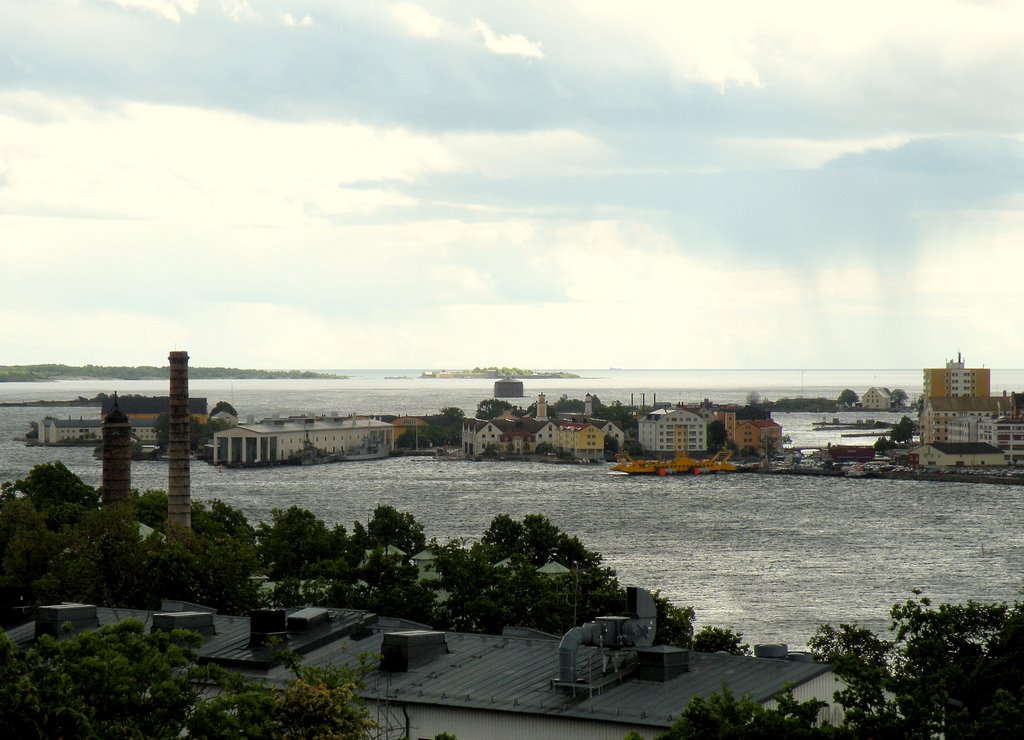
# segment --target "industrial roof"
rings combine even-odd
[[[978,442],[962,443],[950,443],[934,442],[922,446],[930,446],[944,454],[951,455],[1003,454],[1003,450],[997,447],[987,443]]]
[[[169,412],[169,396],[149,397],[126,395],[117,397],[116,402],[120,410],[126,414],[157,414]],[[200,397],[189,397],[189,410],[191,414],[207,414],[207,399]],[[114,395],[103,400],[101,407],[101,415],[106,415],[113,407],[115,402]]]
[[[241,430],[257,434],[274,434],[313,431],[329,431],[359,429],[376,429],[393,428],[392,424],[374,419],[353,419],[349,418],[329,421],[319,420],[297,421],[265,421],[258,423],[252,423],[240,424],[216,434],[223,435]]]
[[[386,633],[443,635],[446,651],[406,670],[382,671],[379,664],[364,677],[363,698],[370,700],[584,719],[668,728],[693,698],[720,692],[725,684],[737,696],[747,695],[761,703],[782,692],[787,684],[799,685],[830,671],[830,666],[807,661],[745,657],[723,654],[689,653],[689,670],[665,681],[642,680],[626,674],[595,691],[578,687],[574,695],[553,685],[558,673],[558,638],[512,630],[503,636],[454,633],[423,633],[427,627],[403,620],[385,619],[367,612],[343,609],[288,611],[289,627],[283,642],[309,666],[358,666],[361,656],[381,656]],[[275,659],[271,649],[252,646],[250,618],[213,615],[215,634],[204,639],[199,658],[282,686],[293,678],[291,671]],[[97,608],[97,620],[100,626],[135,618],[151,629],[154,611]],[[599,647],[579,647],[576,656],[577,675],[601,673],[603,652]],[[8,637],[22,649],[34,641],[34,622],[30,621],[7,630]],[[305,623],[301,615],[313,615],[308,627],[291,627]]]

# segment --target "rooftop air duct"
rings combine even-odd
[[[650,592],[637,587],[627,587],[627,616],[606,616],[572,629],[564,635],[558,648],[559,672],[557,682],[562,685],[573,685],[576,680],[576,653],[579,646],[592,646],[615,650],[631,647],[648,647],[653,644],[656,626],[656,606]]]

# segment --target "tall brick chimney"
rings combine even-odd
[[[120,411],[115,392],[113,407],[103,420],[102,429],[103,446],[102,451],[102,502],[104,506],[130,500],[131,473],[131,425],[127,416]]]
[[[168,454],[169,465],[168,472],[168,524],[190,529],[191,524],[189,440],[190,424],[190,409],[188,389],[188,354],[184,351],[172,351],[169,356],[169,431]]]

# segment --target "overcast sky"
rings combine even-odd
[[[909,368],[937,366],[962,351],[970,366],[1024,368],[1024,4],[1016,0],[693,2],[686,0],[436,1],[322,0],[0,0],[0,364],[165,364],[169,349],[187,349],[193,365],[281,368],[452,368],[505,364],[541,368]]]

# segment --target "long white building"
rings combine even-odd
[[[279,464],[305,461],[373,459],[388,456],[394,447],[394,427],[390,423],[368,418],[293,418],[284,419],[269,419],[253,424],[241,424],[214,434],[214,464],[237,465]]]

